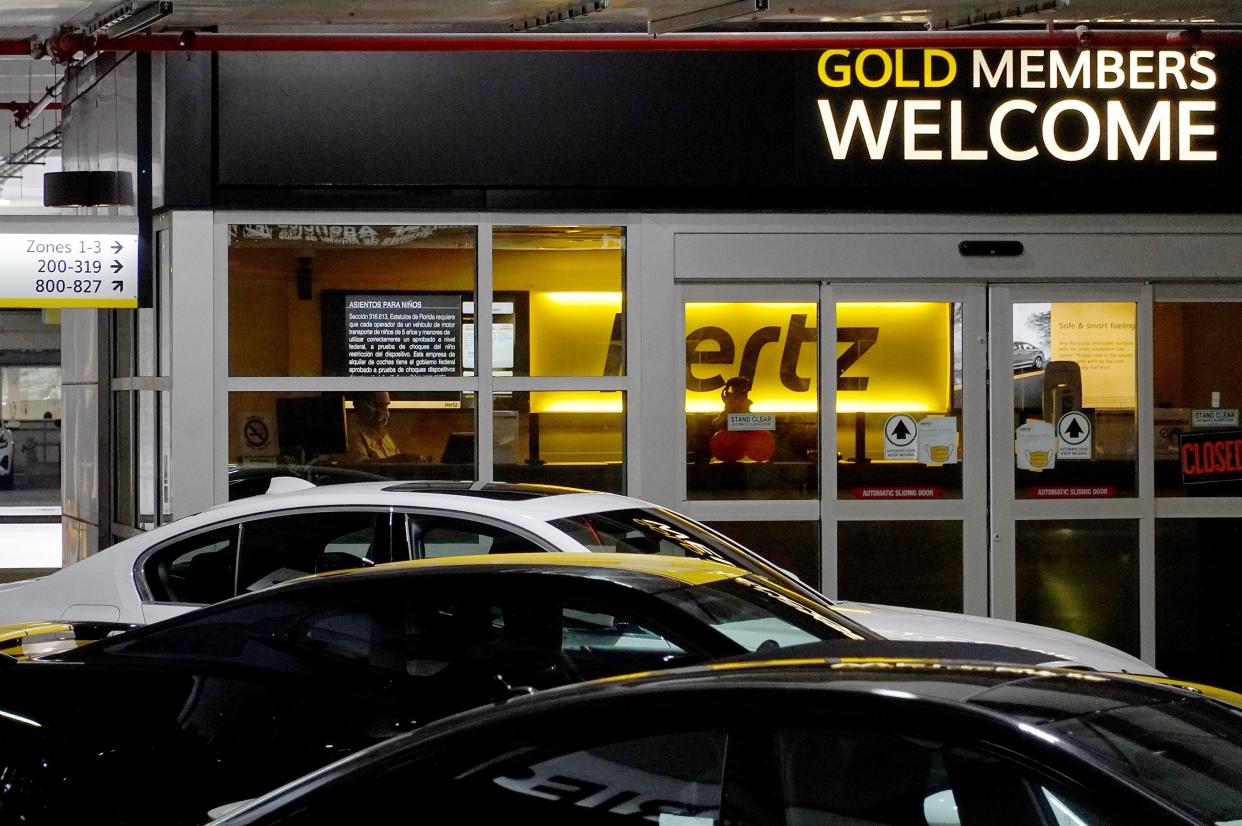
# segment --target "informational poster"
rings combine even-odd
[[[1057,303],[1051,305],[1050,330],[1052,360],[1077,362],[1081,372],[1082,407],[1134,409],[1136,402],[1136,313],[1134,304],[1125,302]]]
[[[514,358],[515,324],[512,319],[514,314],[514,302],[493,302],[492,343],[492,358],[493,368],[498,371],[512,371],[515,363]],[[465,370],[472,371],[475,365],[474,347],[475,343],[474,321],[466,321],[462,327],[462,363]],[[474,301],[465,301],[463,307],[464,314],[473,318],[474,310]]]
[[[441,295],[400,295],[360,294],[345,296],[345,320],[348,355],[348,376],[419,376],[458,375],[460,368],[462,309],[460,297]]]

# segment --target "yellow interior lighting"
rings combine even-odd
[[[621,413],[624,409],[624,404],[620,393],[603,394],[596,392],[588,391],[584,392],[541,392],[532,394],[531,403],[531,412],[542,413]]]
[[[869,400],[859,401],[837,398],[837,413],[907,413],[940,411],[944,409],[932,407],[926,400]]]
[[[553,303],[565,306],[592,307],[606,307],[620,310],[622,303],[622,294],[618,291],[558,291],[543,293],[538,295]]]

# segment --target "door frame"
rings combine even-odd
[[[834,352],[823,363],[835,365],[836,313],[837,303],[869,302],[912,302],[959,303],[963,304],[961,352],[962,388],[961,457],[963,468],[961,499],[864,501],[840,499],[837,490],[837,462],[821,462],[821,507],[823,520],[835,530],[837,523],[852,521],[950,520],[962,523],[962,605],[964,614],[988,615],[988,513],[987,508],[988,462],[986,368],[986,285],[976,282],[944,283],[909,282],[857,283],[824,283],[821,326],[833,330]],[[821,433],[836,433],[836,397],[834,381],[832,391],[821,395]],[[833,534],[831,554],[825,554],[825,560],[831,559],[835,598],[837,550]],[[822,422],[833,422],[828,431]]]
[[[1017,284],[992,284],[988,286],[989,322],[988,332],[990,381],[989,393],[991,470],[988,495],[990,510],[990,597],[992,617],[1011,620],[1016,618],[1016,537],[1018,521],[1077,519],[1119,519],[1139,522],[1138,566],[1139,570],[1138,621],[1141,658],[1149,662],[1154,660],[1155,620],[1154,498],[1152,368],[1152,285],[1133,282],[1091,283],[1042,282]],[[1013,426],[1012,307],[1013,303],[1114,302],[1135,304],[1135,458],[1137,489],[1134,497],[1103,499],[1020,500],[1016,499]]]

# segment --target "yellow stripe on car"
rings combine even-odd
[[[1165,677],[1158,677],[1149,675],[1125,674],[1115,676],[1174,687],[1188,692],[1202,695],[1242,708],[1242,694],[1213,686]]]
[[[22,640],[33,635],[68,632],[73,630],[73,626],[69,624],[56,622],[28,622],[23,623],[0,626],[0,649],[20,645]]]
[[[489,555],[479,555],[392,562],[364,569],[368,571],[411,569],[523,566],[552,568],[569,566],[628,571],[658,575],[690,585],[699,585],[736,578],[747,574],[744,570],[727,564],[693,558],[623,553],[520,552]],[[350,574],[360,569],[350,569],[320,574],[326,576]]]

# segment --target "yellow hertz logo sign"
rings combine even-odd
[[[955,52],[940,50],[829,49],[820,55],[816,69],[819,82],[834,93],[817,101],[829,152],[834,160],[899,158],[908,161],[1030,161],[1040,157],[1075,163],[1083,160],[1200,162],[1217,160],[1215,123],[1216,101],[1204,95],[1218,86],[1214,52],[1163,50],[1110,51],[978,50]],[[868,92],[866,98],[838,94],[851,89]]]
[[[720,391],[729,377],[741,375],[751,381],[751,413],[813,412],[818,409],[816,307],[815,303],[686,303],[686,412],[721,412]],[[834,371],[838,412],[944,411],[948,409],[951,386],[951,305],[940,303],[838,303]]]

